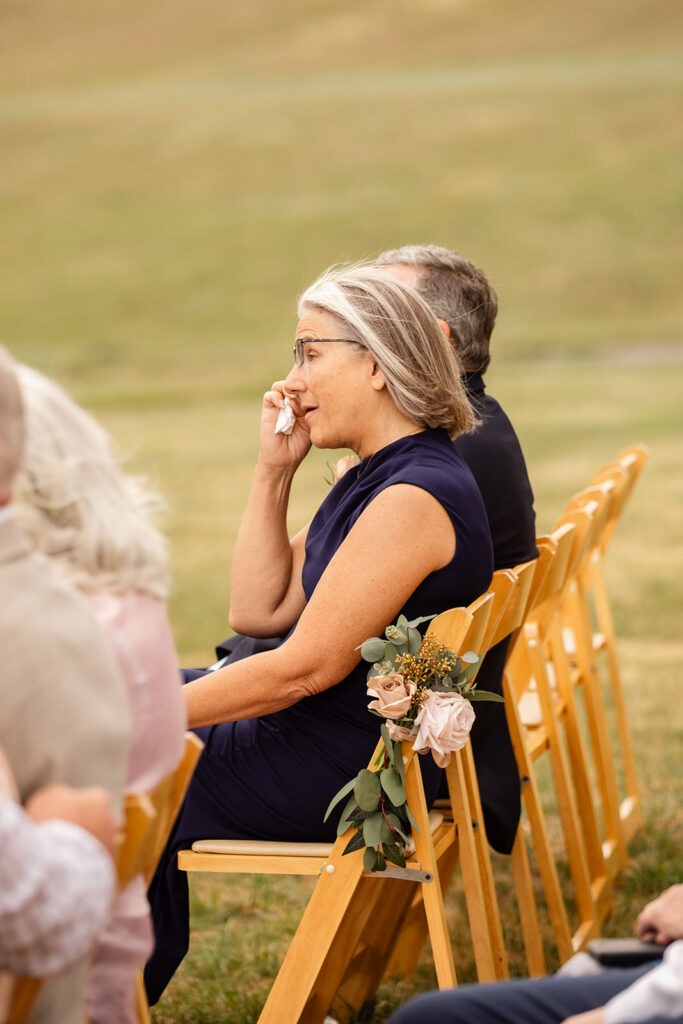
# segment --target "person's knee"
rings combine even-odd
[[[428,993],[415,997],[401,1007],[389,1018],[389,1024],[482,1024],[486,1018],[480,1015],[480,1002],[476,996],[476,992],[481,990],[479,986],[473,987],[463,986],[456,989]]]

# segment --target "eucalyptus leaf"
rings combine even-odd
[[[418,617],[415,619],[408,622],[408,626],[412,628],[416,627],[425,622],[430,621],[436,617],[436,613],[426,616]]]
[[[504,703],[504,697],[496,693],[488,691],[476,689],[473,689],[467,696],[468,700],[473,701],[482,700],[500,703]]]
[[[462,661],[468,664],[478,664],[481,659],[481,656],[472,651],[469,651],[464,654],[460,656]]]
[[[414,831],[421,835],[420,830],[414,817],[407,804],[405,804],[406,815],[411,826]]]
[[[363,855],[363,867],[365,871],[375,871],[377,868],[378,860],[376,851],[372,848],[366,848]]]
[[[479,667],[478,663],[474,664],[470,664],[458,678],[458,684],[463,685],[473,678],[477,672]]]
[[[380,731],[384,746],[385,751],[391,761],[393,761],[393,744],[385,721],[382,725]]]
[[[338,823],[337,828],[337,836],[342,835],[348,828],[352,819],[351,816],[354,813],[359,813],[354,795],[351,797],[345,806]]]
[[[328,818],[331,812],[338,803],[354,789],[357,779],[352,779],[334,796],[326,811],[323,821],[327,821]]]
[[[394,741],[394,758],[392,759],[392,763],[396,769],[403,784],[405,785],[405,766],[403,761],[402,748],[400,741]]]
[[[406,798],[406,794],[405,787],[398,772],[397,772],[393,765],[383,770],[380,774],[380,780],[381,786],[394,805],[399,805],[405,802]]]
[[[353,788],[356,801],[361,809],[368,812],[372,812],[376,810],[379,804],[381,795],[381,787],[378,774],[367,769],[363,769],[358,775]]]
[[[377,637],[366,639],[360,646],[361,656],[367,661],[372,663],[384,659],[385,655],[385,641]]]
[[[376,871],[384,871],[386,868],[386,860],[381,852],[377,851],[377,858]]]
[[[383,853],[386,859],[387,860],[399,867],[405,867],[406,863],[403,851],[399,845],[395,843],[383,844]]]
[[[395,669],[395,664],[398,653],[397,647],[391,642],[387,642],[385,645],[385,659],[391,663],[393,672]]]
[[[409,650],[412,655],[416,655],[420,649],[422,642],[422,637],[418,630],[412,627],[408,628],[408,638]]]
[[[397,619],[396,624],[397,628],[402,630],[409,625],[407,618],[404,614],[400,614]]]
[[[350,812],[346,817],[347,821],[352,822],[362,821],[363,819],[367,817],[368,812],[366,812],[361,809],[356,805],[355,805],[355,809]],[[353,800],[355,804],[355,796]]]
[[[361,828],[360,830],[355,831],[345,848],[342,855],[349,854],[361,849],[365,846]]]
[[[402,824],[397,815],[391,813],[386,816],[387,822],[391,829],[398,833],[406,843],[408,840],[408,835],[404,832]],[[393,841],[396,842],[395,835]]]
[[[364,821],[362,827],[364,843],[368,846],[377,846],[382,840],[382,825],[386,824],[382,813],[379,811],[368,816]]]

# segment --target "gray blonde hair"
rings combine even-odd
[[[452,438],[471,429],[478,422],[461,384],[461,366],[453,349],[444,336],[430,307],[411,289],[367,263],[330,268],[303,293],[299,300],[299,316],[309,306],[333,315],[343,326],[345,332],[373,355],[385,378],[387,389],[398,410],[419,426],[446,429]]]
[[[418,273],[413,287],[437,316],[449,325],[452,341],[466,371],[484,373],[490,362],[489,345],[497,314],[497,295],[482,270],[457,252],[434,245],[408,245],[400,248],[385,251],[376,258],[375,265],[381,267],[402,265],[414,268]]]
[[[24,442],[24,421],[22,400],[14,362],[7,350],[0,344],[0,503],[9,499],[19,464]]]
[[[72,401],[57,384],[23,364],[17,370],[26,415],[26,440],[24,458],[15,485],[16,516],[39,550],[55,560],[74,584],[87,590],[121,593],[139,590],[164,599],[168,590],[167,550],[165,540],[152,523],[151,513],[162,503],[148,492],[141,480],[124,474],[112,452],[109,436],[92,417]]]

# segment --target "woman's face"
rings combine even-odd
[[[305,422],[314,445],[320,448],[349,447],[357,451],[370,400],[375,392],[369,383],[374,362],[370,354],[345,341],[310,340],[303,344],[303,365],[293,367],[285,381],[285,393],[295,398],[305,414]],[[335,317],[322,311],[305,311],[296,329],[296,339],[340,339],[349,333]]]

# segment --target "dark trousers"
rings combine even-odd
[[[611,998],[626,988],[655,965],[651,963],[634,968],[609,970],[599,975],[567,978],[555,975],[536,979],[522,979],[478,985],[463,985],[451,990],[427,993],[411,1000],[391,1016],[389,1024],[561,1024],[567,1017],[601,1007]],[[673,1020],[653,1017],[646,1024],[674,1024]]]

